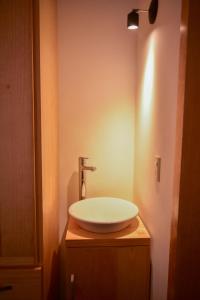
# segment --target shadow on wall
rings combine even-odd
[[[67,233],[68,221],[68,209],[71,204],[77,201],[78,201],[78,172],[74,172],[71,176],[69,181],[67,185],[66,198],[66,222],[59,248],[60,266],[60,300],[62,300],[66,299],[65,294],[65,280],[66,268],[65,270],[66,262],[65,242],[66,231]]]
[[[68,209],[71,204],[79,200],[78,197],[78,181],[79,179],[78,172],[73,172],[68,183],[67,188],[67,212],[68,214]]]

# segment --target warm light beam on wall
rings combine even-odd
[[[146,51],[143,51],[142,56],[144,59],[144,64],[141,66],[144,71],[141,75],[141,83],[139,96],[138,103],[138,110],[139,108],[138,115],[139,116],[138,123],[138,132],[137,136],[138,136],[137,140],[138,146],[137,159],[140,163],[140,169],[139,167],[140,172],[139,176],[142,178],[146,178],[146,174],[151,174],[151,165],[147,162],[152,161],[148,158],[152,155],[152,144],[151,140],[153,136],[152,134],[153,122],[154,105],[155,89],[155,36],[151,35],[147,45]]]
[[[88,185],[94,189],[96,197],[106,195],[124,198],[128,200],[132,200],[128,194],[128,186],[130,186],[133,179],[133,155],[134,151],[133,146],[134,141],[133,118],[132,106],[126,106],[126,100],[123,106],[123,100],[121,106],[111,108],[103,118],[99,119],[99,123],[95,128],[95,132],[91,136],[92,138],[90,146],[91,151],[89,154],[94,160],[97,167],[97,172],[94,174],[88,174],[87,178],[88,180]]]
[[[152,105],[154,94],[154,78],[155,58],[155,43],[153,37],[150,40],[147,54],[146,65],[144,71],[142,88],[141,93],[141,120],[144,126],[149,122],[146,122],[150,119],[151,115]]]

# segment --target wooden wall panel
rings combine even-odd
[[[1,0],[0,5],[0,133],[1,138],[0,149],[0,266],[7,266],[41,265],[43,278],[39,284],[43,284],[44,299],[57,299],[57,262],[58,240],[58,191],[57,174],[58,160],[57,149],[58,145],[57,84],[56,20],[57,13],[56,0]],[[22,290],[17,299],[23,300],[24,294]],[[15,274],[14,268],[9,273]]]
[[[1,138],[0,147],[0,263],[3,263],[4,256],[8,265],[8,257],[19,257],[21,264],[25,258],[26,263],[34,263],[36,245],[35,234],[35,210],[34,187],[34,148],[33,137],[34,135],[33,122],[32,57],[32,5],[31,1],[23,0],[2,0],[0,3],[0,140]],[[13,264],[18,261],[11,259]]]

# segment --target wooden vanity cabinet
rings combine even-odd
[[[0,299],[13,300],[23,300],[58,299],[55,295],[56,258],[58,246],[58,207],[57,184],[57,99],[56,74],[56,0],[0,0],[0,7],[0,151]]]
[[[150,237],[139,217],[134,224],[121,232],[109,234],[96,234],[87,232],[79,228],[77,225],[70,221],[66,237],[66,300],[118,300],[149,300],[150,262]]]

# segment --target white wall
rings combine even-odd
[[[152,236],[152,300],[165,300],[167,295],[168,266],[169,254],[171,211],[173,187],[174,158],[175,150],[176,107],[177,103],[178,67],[179,44],[180,34],[179,30],[180,22],[181,0],[159,0],[159,6],[158,17],[154,25],[149,25],[145,15],[141,16],[141,24],[138,34],[138,40],[137,57],[138,65],[137,84],[138,90],[136,104],[136,120],[135,187],[135,199],[139,206],[140,212]],[[160,155],[162,159],[161,182],[156,184],[155,177],[155,156]],[[150,1],[144,1],[140,0],[140,7],[148,7]]]
[[[134,104],[136,67],[135,69],[136,49],[136,35],[126,29],[126,15],[134,6],[134,0],[58,0],[58,30],[59,36],[58,40],[59,50],[59,106],[60,131],[59,136],[60,142],[60,200],[60,236],[62,236],[67,219],[67,204],[78,200],[78,157],[83,154],[92,158],[88,163],[97,166],[97,171],[87,175],[88,189],[87,196],[99,196],[103,195],[121,197],[132,201],[133,197],[134,141]]]

